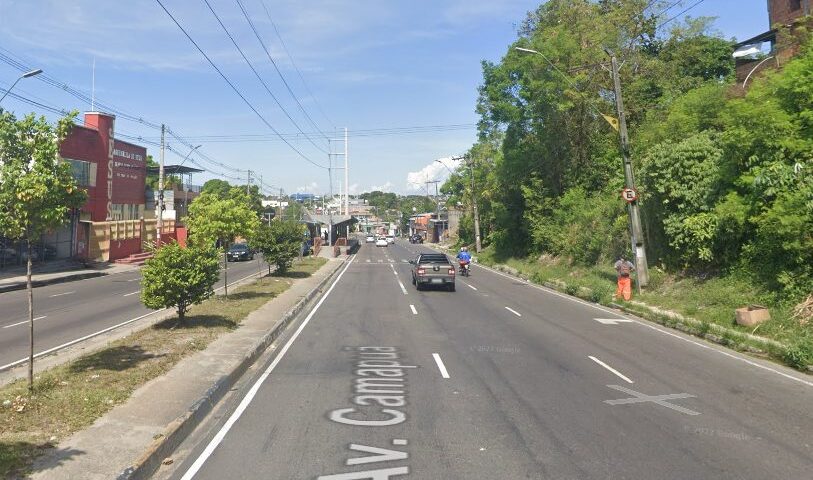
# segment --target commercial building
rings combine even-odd
[[[74,175],[81,187],[87,190],[88,199],[66,228],[72,232],[69,256],[98,261],[111,261],[142,251],[143,242],[155,237],[155,216],[145,209],[146,148],[120,140],[115,139],[115,116],[98,112],[84,113],[84,125],[74,125],[60,147],[60,155],[63,160],[71,164]],[[65,249],[58,249],[63,254]]]

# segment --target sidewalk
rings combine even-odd
[[[85,265],[74,260],[55,260],[42,265],[35,265],[32,270],[32,283],[36,287],[52,284],[89,278],[136,270],[138,267],[129,265],[110,263],[96,263]],[[26,266],[0,270],[0,293],[26,288]]]
[[[37,480],[65,480],[81,478],[87,480],[147,478],[160,464],[206,416],[213,407],[294,318],[329,282],[344,264],[347,257],[342,256],[327,263],[312,276],[296,281],[289,289],[248,316],[238,329],[217,339],[206,349],[182,360],[164,376],[154,379],[135,391],[127,402],[115,408],[88,428],[61,442],[58,446],[35,463],[31,478]]]

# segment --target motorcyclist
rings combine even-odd
[[[462,247],[458,253],[456,257],[458,259],[461,269],[470,264],[471,260],[471,255],[468,251],[467,247]]]

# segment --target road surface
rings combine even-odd
[[[140,270],[129,272],[39,287],[34,289],[35,354],[60,347],[103,330],[140,318],[153,312],[140,303]],[[24,289],[0,294],[0,372],[27,360],[29,340],[27,293]],[[258,266],[256,261],[229,263],[229,283],[258,272]],[[218,286],[222,286],[222,271],[221,280]]]
[[[813,379],[771,363],[752,359],[650,323],[640,322],[475,266],[470,278],[458,279],[457,292],[414,290],[407,260],[428,247],[400,243],[385,248],[364,244],[321,303],[283,340],[273,361],[258,370],[223,417],[213,420],[172,474],[175,479],[429,479],[809,479],[813,470]]]

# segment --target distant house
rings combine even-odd
[[[737,82],[745,87],[756,74],[767,68],[776,67],[783,64],[798,52],[799,44],[791,39],[778,38],[779,28],[786,27],[791,35],[801,27],[806,27],[809,22],[804,20],[811,12],[811,0],[767,0],[767,6],[769,17],[769,30],[736,44],[733,55],[736,60],[736,74]],[[767,52],[763,47],[765,43],[770,44]]]

